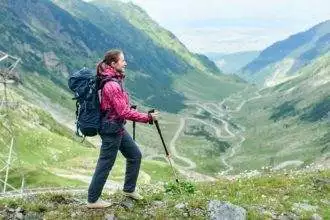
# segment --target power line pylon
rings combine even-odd
[[[10,111],[18,106],[18,102],[10,101],[8,97],[8,85],[16,82],[20,82],[19,75],[14,71],[20,61],[20,59],[12,56],[0,50],[0,84],[2,84],[3,96],[0,102],[0,125],[3,129],[3,134],[0,134],[0,146],[3,145],[4,147],[0,152],[0,189],[4,194],[9,187],[12,190],[18,191],[18,189],[8,183],[9,176],[12,169],[12,166],[17,159],[20,167],[20,160],[14,147],[15,145],[15,136]],[[20,175],[22,180],[21,185],[21,191],[23,191],[24,185],[24,176],[21,168],[20,171]]]

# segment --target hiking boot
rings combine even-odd
[[[143,198],[141,195],[134,191],[134,192],[131,193],[127,192],[123,192],[125,196],[129,197],[135,200],[142,200]]]
[[[106,208],[111,206],[112,204],[109,202],[104,201],[99,199],[98,201],[97,199],[97,201],[93,203],[89,203],[89,201],[87,204],[87,208],[97,209],[100,208]]]

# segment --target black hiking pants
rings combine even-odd
[[[91,182],[88,191],[88,202],[92,203],[97,201],[101,194],[109,174],[115,162],[118,150],[120,150],[126,159],[126,167],[125,180],[124,184],[123,191],[128,192],[133,192],[135,189],[137,180],[139,173],[142,155],[138,147],[129,134],[125,129],[122,134],[108,135],[101,135],[102,143],[99,157],[95,171]]]

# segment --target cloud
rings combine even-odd
[[[253,0],[234,0],[229,2],[228,0],[203,0],[205,1],[190,0],[133,0],[133,2],[145,8],[152,17],[164,24],[174,21],[181,22],[192,20],[225,19],[247,19],[251,18],[264,19],[295,19],[304,20],[310,17],[324,19],[324,16],[329,17],[330,0],[316,0],[312,1],[308,0],[269,0],[265,1]]]
[[[132,2],[140,6],[146,10],[149,15],[164,27],[175,34],[186,44],[188,48],[196,52],[234,52],[238,50],[262,49],[274,42],[285,38],[292,34],[302,31],[324,20],[330,19],[330,15],[329,11],[330,5],[330,0],[269,0],[265,1],[253,0],[235,0],[231,1],[223,0],[206,0],[202,1],[192,0],[132,0]]]
[[[242,51],[255,50],[261,50],[270,45],[279,39],[283,39],[289,35],[289,31],[280,29],[273,29],[270,36],[268,28],[235,27],[225,27],[223,28],[198,28],[182,29],[174,30],[174,33],[179,36],[181,36],[180,39],[188,48],[195,52],[199,52],[203,53],[210,52],[222,52],[229,53]]]

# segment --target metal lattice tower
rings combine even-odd
[[[20,160],[15,151],[15,141],[13,127],[13,123],[10,116],[10,110],[15,108],[18,106],[18,102],[14,102],[11,95],[11,100],[9,100],[8,93],[8,84],[19,82],[20,80],[18,75],[15,71],[16,67],[20,61],[20,59],[9,55],[7,53],[0,51],[0,98],[1,96],[0,105],[0,126],[1,127],[0,141],[0,189],[4,194],[8,189],[18,191],[18,189],[8,183],[9,175],[12,170],[12,166],[16,161],[20,166]],[[22,179],[21,190],[22,192],[24,185],[24,176],[21,169],[19,169],[21,178]]]

